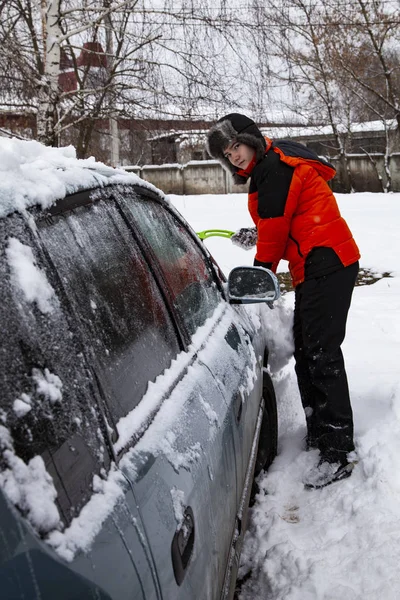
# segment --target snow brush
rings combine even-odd
[[[257,242],[257,231],[256,227],[247,227],[242,228],[235,232],[227,230],[217,229],[208,229],[197,233],[198,237],[202,240],[204,240],[212,236],[218,236],[226,238],[231,239],[232,243],[240,248],[245,250],[249,250],[255,247]]]
[[[204,240],[208,238],[213,236],[217,236],[226,238],[230,239],[234,234],[235,232],[227,230],[217,229],[209,229],[198,232],[197,231],[197,236],[202,240]]]

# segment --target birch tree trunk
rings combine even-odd
[[[43,30],[45,37],[43,41],[44,50],[43,69],[43,73],[39,82],[38,99],[37,126],[37,139],[46,145],[54,146],[58,146],[57,117],[57,109],[59,101],[59,90],[58,79],[60,68],[60,39],[62,35],[60,27],[60,4],[61,0],[42,0],[42,20]]]
[[[113,67],[112,63],[114,55],[113,40],[113,29],[111,15],[108,11],[104,19],[105,25],[107,64],[109,87],[107,100],[109,108],[109,132],[111,140],[110,149],[110,162],[111,166],[116,167],[119,165],[120,158],[119,151],[119,141],[118,122],[115,113],[115,105],[113,79]],[[104,7],[108,9],[110,5],[109,0],[104,0]]]

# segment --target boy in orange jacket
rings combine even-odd
[[[289,141],[274,142],[264,137],[253,121],[244,115],[233,113],[221,118],[209,131],[207,145],[210,155],[218,160],[232,175],[235,183],[244,183],[250,178],[248,208],[257,229],[257,248],[254,265],[276,270],[281,258],[288,260],[295,293],[294,323],[293,328],[297,379],[307,424],[307,447],[320,449],[320,463],[305,478],[306,487],[320,487],[349,476],[355,463],[347,457],[354,449],[352,412],[344,363],[340,347],[344,339],[347,316],[358,271],[359,250],[345,221],[341,216],[334,196],[327,183],[335,174],[335,168],[300,144]]]

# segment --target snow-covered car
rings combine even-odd
[[[277,451],[277,421],[275,395],[267,371],[268,349],[259,312],[280,295],[275,276],[262,268],[238,267],[225,279],[202,242],[159,190],[133,175],[89,160],[76,160],[73,148],[51,149],[37,143],[2,139],[0,143],[0,293],[1,345],[0,376],[0,587],[2,600],[33,599],[194,600],[232,598],[254,474],[269,466]]]

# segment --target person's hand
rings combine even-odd
[[[232,235],[231,240],[234,245],[236,245],[245,250],[249,250],[253,248],[257,242],[257,230],[254,226],[254,228],[242,228],[238,230]]]

